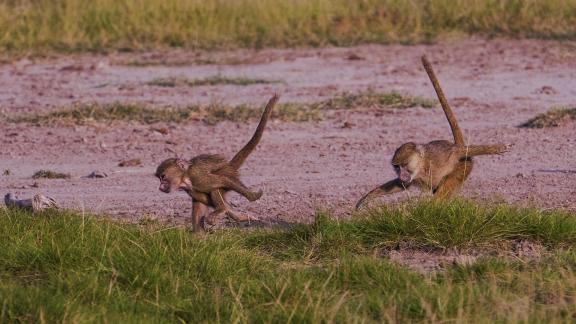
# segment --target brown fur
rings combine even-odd
[[[249,200],[252,201],[259,199],[262,195],[262,191],[254,192],[249,190],[239,179],[239,172],[229,164],[225,158],[218,155],[211,155],[205,154],[197,156],[189,161],[185,161],[180,159],[169,159],[163,162],[158,168],[156,174],[161,180],[160,190],[168,193],[174,190],[194,191],[209,194],[213,191],[219,189],[232,190],[239,193]],[[165,179],[177,179],[171,181]]]
[[[397,149],[392,159],[392,164],[399,177],[374,189],[362,197],[355,206],[360,208],[366,200],[373,199],[379,196],[402,191],[413,185],[432,192],[435,198],[442,199],[449,198],[460,188],[472,171],[473,165],[472,157],[479,155],[501,154],[507,151],[506,145],[478,145],[466,146],[461,130],[444,94],[429,61],[423,55],[422,63],[430,78],[451,128],[454,139],[454,143],[444,140],[438,140],[420,145],[410,142],[404,144]]]
[[[205,220],[211,225],[220,215],[225,214],[237,221],[249,221],[251,217],[235,213],[228,205],[225,199],[225,194],[231,190],[236,191],[244,196],[249,200],[253,201],[261,197],[262,191],[254,192],[249,190],[240,180],[239,169],[250,154],[254,150],[261,138],[267,122],[271,114],[272,109],[278,100],[278,95],[274,95],[269,101],[265,108],[255,133],[247,144],[229,161],[219,155],[201,154],[188,161],[176,158],[165,159],[157,168],[156,175],[160,180],[160,190],[167,193],[176,190],[184,190],[192,198],[193,204],[192,218],[194,231],[203,231],[202,221],[209,206],[215,209]]]

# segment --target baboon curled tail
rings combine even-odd
[[[254,134],[245,146],[230,160],[229,165],[236,169],[239,169],[247,158],[255,148],[261,139],[263,133],[267,122],[271,114],[273,108],[279,99],[279,95],[275,94],[268,102],[261,117],[260,121]]]

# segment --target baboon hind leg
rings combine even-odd
[[[216,190],[211,193],[211,198],[213,202],[215,210],[206,218],[206,222],[211,225],[214,225],[218,217],[224,214],[230,217],[237,222],[244,222],[252,220],[256,220],[256,218],[250,216],[237,213],[232,210],[227,204],[220,190]]]
[[[235,191],[243,196],[251,202],[259,199],[263,194],[263,190],[256,191],[252,191],[239,180],[231,177],[224,176],[212,174],[208,180],[211,183],[218,183],[222,185],[222,188]]]
[[[231,210],[232,209],[228,209],[226,212],[226,215],[232,218],[234,221],[239,222],[243,222],[254,221],[258,220],[257,218],[244,214],[240,214]]]
[[[470,174],[472,170],[473,166],[473,162],[471,159],[467,159],[458,163],[458,164],[452,172],[445,176],[441,182],[434,190],[434,199],[447,199],[451,197],[455,192],[459,190]]]

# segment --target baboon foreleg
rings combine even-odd
[[[407,185],[403,184],[399,179],[394,179],[376,188],[369,192],[358,201],[356,205],[356,209],[360,209],[366,200],[371,200],[376,198],[380,196],[394,193],[402,191],[407,189]]]
[[[459,162],[458,164],[452,172],[445,176],[439,185],[433,191],[434,195],[434,199],[447,199],[451,197],[462,185],[470,174],[472,170],[473,166],[473,161],[470,159]]]
[[[214,210],[207,216],[205,220],[207,224],[211,225],[215,225],[217,219],[228,210],[224,199],[223,194],[220,190],[215,190],[210,193],[210,197],[213,204]]]

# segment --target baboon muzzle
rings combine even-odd
[[[410,173],[402,169],[401,169],[399,173],[399,179],[404,183],[410,183],[412,179],[412,177]]]

